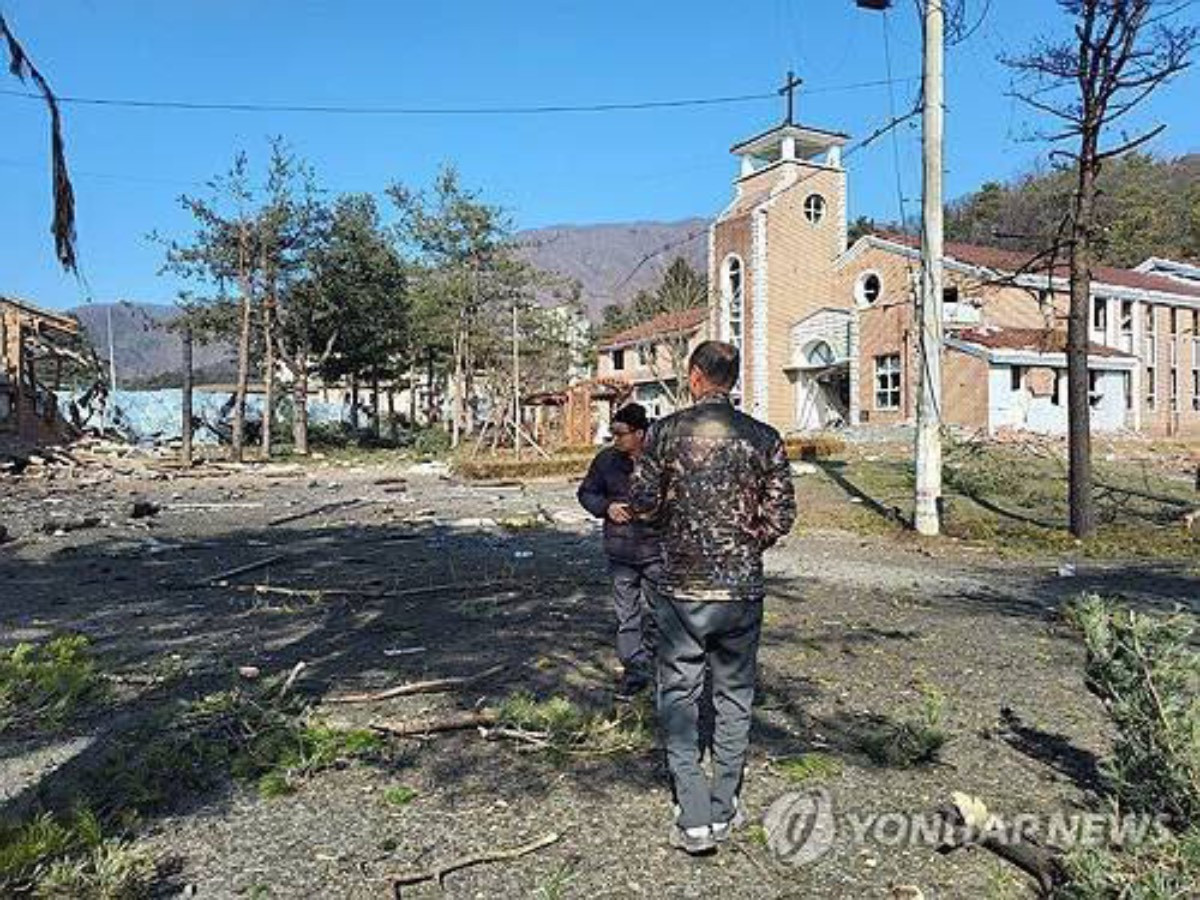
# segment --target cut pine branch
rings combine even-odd
[[[474,683],[496,674],[508,667],[504,664],[500,664],[469,676],[443,678],[403,684],[379,691],[331,696],[325,699],[325,703],[344,704],[375,702],[392,698],[418,694],[443,692]]]

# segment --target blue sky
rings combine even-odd
[[[624,2],[444,0],[440,3],[370,0],[0,0],[0,9],[58,93],[68,96],[205,102],[455,108],[620,102],[756,94],[771,91],[792,67],[806,80],[798,105],[801,121],[863,137],[912,103],[916,82],[854,87],[886,79],[885,17],[857,9],[851,0]],[[284,134],[330,189],[378,191],[395,179],[421,187],[445,161],[458,165],[466,182],[509,210],[517,227],[714,215],[729,197],[736,165],[728,146],[774,123],[782,115],[779,101],[657,111],[521,116],[346,116],[64,106],[69,157],[77,192],[81,261],[86,285],[58,270],[48,232],[47,120],[40,104],[0,93],[0,291],[54,307],[118,299],[171,303],[177,285],[156,274],[162,255],[146,234],[185,235],[190,224],[176,200],[226,168],[238,148],[262,163],[268,134]],[[1038,120],[1007,96],[1009,77],[995,56],[1026,47],[1036,35],[1061,32],[1065,21],[1050,0],[967,0],[971,20],[989,11],[970,39],[947,52],[947,193],[951,197],[1021,173],[1045,157],[1045,146],[1028,139]],[[849,161],[851,215],[898,218],[897,175],[915,211],[919,192],[919,129],[915,124],[858,152]],[[1200,150],[1200,75],[1194,69],[1175,81],[1128,124],[1167,121],[1169,129],[1151,148],[1168,155]],[[910,78],[920,71],[920,34],[913,3],[901,0],[886,20],[892,79]],[[2,74],[0,90],[20,90],[20,82]]]

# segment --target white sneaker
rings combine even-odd
[[[672,824],[670,838],[670,843],[672,847],[683,850],[690,855],[702,855],[710,853],[716,849],[716,841],[713,834],[713,829],[709,826],[700,826],[685,829],[676,824]]]
[[[746,824],[746,816],[738,797],[734,797],[733,802],[735,812],[732,818],[728,822],[720,823],[712,823],[711,828],[713,839],[718,843],[722,843],[729,839],[733,831],[738,830]]]
[[[678,825],[678,819],[681,813],[681,807],[674,805],[674,817],[669,838],[670,845],[674,848],[683,850],[690,855],[702,855],[710,853],[717,849],[712,829],[709,825],[684,828]]]

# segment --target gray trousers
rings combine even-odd
[[[673,791],[681,811],[676,824],[688,828],[727,822],[734,818],[734,798],[740,791],[748,748],[763,609],[762,600],[722,602],[686,602],[660,598],[657,608],[659,631],[658,670],[658,703]],[[711,782],[702,769],[699,723],[706,668],[710,671],[712,686],[713,725],[712,752],[713,775]]]
[[[613,582],[613,597],[617,623],[616,645],[618,656],[626,672],[649,675],[653,672],[656,638],[655,610],[662,566],[658,560],[644,563],[633,563],[610,559],[610,572]]]

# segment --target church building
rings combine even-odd
[[[920,284],[920,246],[910,235],[868,234],[847,245],[847,172],[841,161],[848,135],[793,122],[790,112],[783,123],[731,147],[740,164],[732,199],[710,227],[708,264],[711,295],[707,333],[740,346],[743,367],[736,400],[744,409],[786,433],[855,425],[899,425],[915,422],[919,331],[914,313]],[[1009,429],[1061,435],[1067,428],[1065,334],[1068,297],[1065,260],[1048,263],[1018,252],[950,242],[945,251],[943,421],[988,435]],[[1200,282],[1164,274],[1171,261],[1156,260],[1135,270],[1096,266],[1092,290],[1091,401],[1094,430],[1200,435]]]

